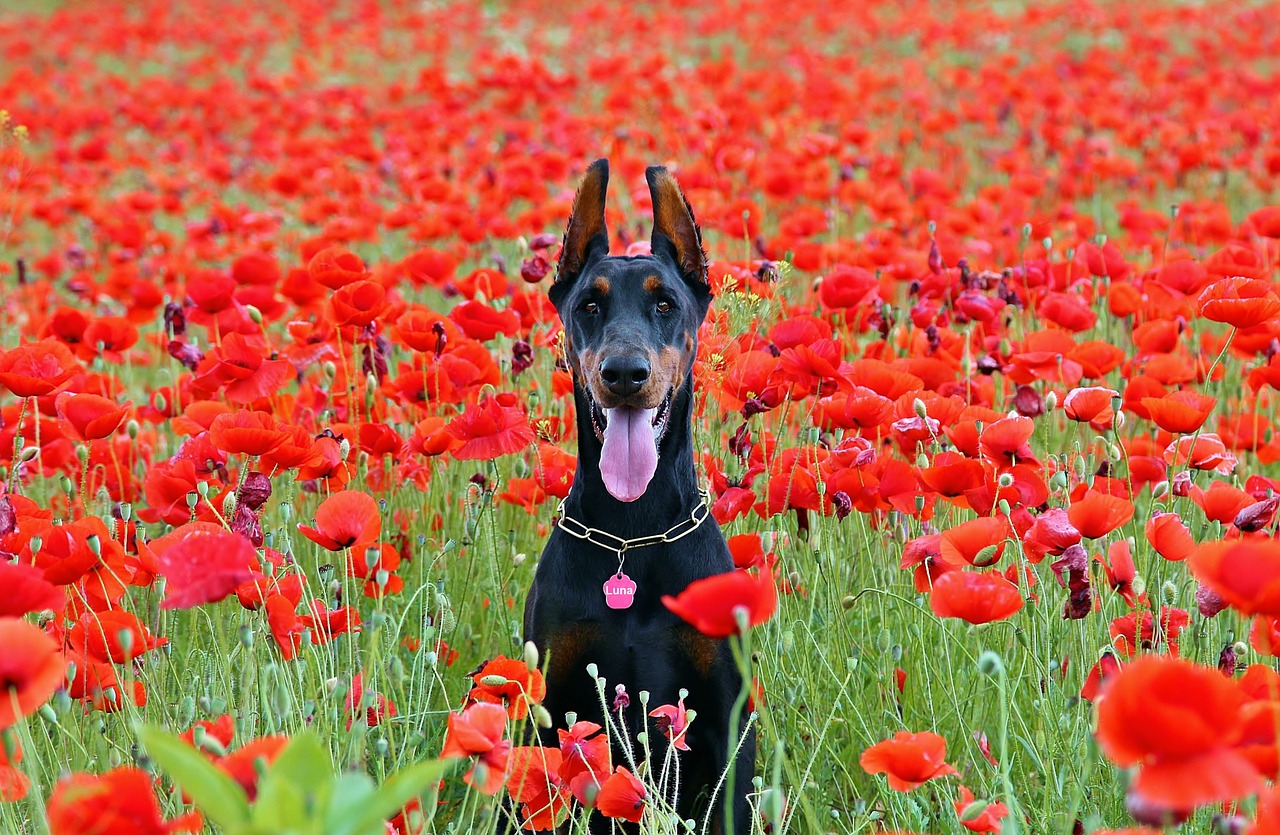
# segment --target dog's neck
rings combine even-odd
[[[662,533],[683,519],[687,519],[701,499],[694,464],[691,427],[692,409],[692,386],[691,374],[673,398],[667,431],[659,444],[659,458],[656,471],[644,494],[633,502],[622,502],[612,496],[606,488],[600,471],[601,442],[596,436],[590,417],[590,402],[580,388],[575,384],[575,403],[578,440],[578,460],[574,483],[565,501],[565,512],[587,526],[599,528],[619,537],[629,538]]]

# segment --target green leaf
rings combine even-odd
[[[328,751],[313,733],[307,732],[294,736],[260,781],[258,794],[253,807],[253,823],[267,831],[320,832],[318,810],[327,807],[335,781],[332,760]]]
[[[207,818],[224,830],[232,832],[246,825],[249,820],[249,804],[243,789],[229,776],[220,770],[192,747],[174,735],[153,726],[139,726],[137,734],[147,753],[193,801]]]
[[[354,835],[361,832],[359,820],[371,801],[376,795],[376,789],[373,779],[363,772],[349,772],[337,780],[331,792],[325,818],[326,824],[325,830],[326,835]]]
[[[402,769],[387,779],[372,797],[365,798],[358,808],[338,807],[335,802],[330,804],[327,832],[331,835],[364,835],[368,833],[381,833],[384,829],[383,821],[396,814],[410,801],[435,788],[436,784],[453,769],[457,760],[432,760],[415,764]],[[424,814],[430,814],[432,810],[424,808]],[[338,798],[336,791],[333,800],[337,802]]]

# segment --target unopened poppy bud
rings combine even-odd
[[[966,806],[959,816],[960,823],[966,823],[974,821],[984,813],[989,805],[986,801],[980,800],[974,800]]]
[[[750,610],[745,606],[740,605],[734,607],[732,612],[737,629],[739,633],[744,633],[750,628]]]
[[[1114,462],[1118,462],[1122,460],[1123,454],[1118,445],[1114,444],[1107,444],[1107,450],[1109,459]]]
[[[997,504],[997,506],[1001,514],[1007,517],[1010,515],[1011,509],[1009,501],[1002,497]]]
[[[978,660],[978,668],[980,673],[989,676],[994,676],[1003,669],[1003,664],[998,654],[989,650],[982,652]]]
[[[46,704],[41,706],[37,712],[44,721],[55,726],[59,725],[57,714],[51,705]]]
[[[1054,410],[1058,403],[1058,397],[1056,392],[1050,391],[1045,396],[1043,400],[1044,408],[1045,412],[1050,412]]]
[[[539,664],[539,651],[536,645],[531,641],[526,641],[523,648],[523,653],[524,661],[528,670],[531,672],[537,671]]]
[[[487,780],[489,767],[483,761],[479,761],[473,768],[471,777],[473,784],[483,786]]]
[[[841,601],[841,606],[845,611],[852,609],[856,603],[856,597],[852,595],[845,595]]]
[[[1025,223],[1021,231],[1021,235],[1024,245],[1029,240],[1034,229],[1030,223]]]
[[[19,463],[25,464],[36,458],[39,454],[39,448],[34,446],[23,448],[20,452],[18,457]],[[80,447],[85,450],[81,463],[88,460],[88,448]]]
[[[68,476],[64,475],[60,477],[59,484],[63,492],[69,495],[73,494],[75,491],[75,486],[71,479]]]
[[[1233,646],[1233,650],[1238,658],[1242,658],[1248,653],[1249,649],[1248,645],[1242,641],[1237,641]]]
[[[1127,422],[1126,412],[1120,411],[1115,414],[1113,421],[1113,426],[1117,431],[1123,429]]]
[[[637,734],[636,738],[639,743],[643,746],[647,746],[649,738],[647,731],[642,731]]]
[[[1171,606],[1176,605],[1178,598],[1178,587],[1173,581],[1168,580],[1163,583],[1161,591],[1161,596],[1166,605]]]
[[[222,509],[223,516],[228,518],[234,515],[238,502],[235,493],[229,493],[224,497]]]
[[[536,725],[541,728],[548,729],[553,726],[553,720],[548,710],[542,704],[535,704],[531,706],[530,711],[534,719]]]
[[[527,555],[523,552],[517,552],[513,557],[513,564],[517,566],[522,565],[527,559]]]
[[[332,361],[326,361],[322,364],[321,368],[323,376],[328,380],[332,380],[336,375],[336,364]]]
[[[133,645],[134,639],[133,632],[126,628],[120,630],[117,634],[117,639],[121,648],[127,657]]]
[[[1041,243],[1043,248],[1045,249],[1046,253],[1052,251],[1053,246],[1053,242],[1051,237],[1046,236],[1042,239]]]
[[[140,426],[136,420],[130,419],[126,424],[126,431],[131,440],[136,440],[140,431]]]
[[[161,393],[157,393],[154,397],[154,403],[157,410],[164,413],[167,409],[167,398]]]
[[[913,401],[913,409],[916,415],[922,419],[926,419],[928,416],[926,405],[923,400],[919,398],[915,398]]]
[[[246,312],[250,319],[256,324],[261,325],[263,321],[263,316],[260,310],[253,305],[247,304],[245,307]]]
[[[1000,546],[993,544],[984,547],[978,551],[973,560],[973,565],[979,567],[989,566],[998,560],[1000,555]]]

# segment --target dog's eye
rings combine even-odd
[[[672,307],[670,303],[666,301],[659,301],[656,306],[657,311],[660,313],[667,313],[671,311]]]
[[[593,315],[599,313],[600,309],[599,305],[596,302],[590,301],[584,305],[584,311],[589,314]]]

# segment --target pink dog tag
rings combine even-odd
[[[625,574],[620,572],[604,583],[603,589],[607,605],[613,609],[625,609],[630,607],[633,603],[637,585]]]

